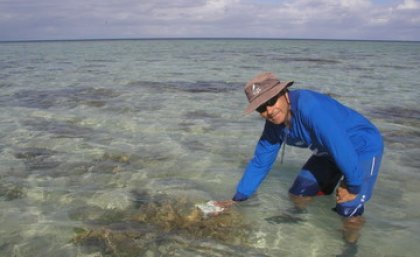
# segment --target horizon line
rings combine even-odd
[[[86,41],[109,41],[140,40],[202,40],[289,40],[294,41],[292,40],[325,41],[355,41],[388,42],[420,42],[420,40],[409,40],[387,39],[344,39],[336,38],[338,39],[324,38],[293,38],[259,37],[144,37],[132,38],[126,37],[128,38],[93,38],[55,39],[29,39],[7,40],[0,40],[0,43],[37,42],[59,42]]]

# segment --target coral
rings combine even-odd
[[[199,209],[195,208],[193,204],[184,199],[172,199],[167,196],[159,196],[158,199],[152,198],[142,204],[136,210],[128,210],[124,213],[119,212],[120,221],[115,219],[115,215],[110,219],[98,217],[99,221],[112,220],[112,223],[105,224],[87,229],[81,228],[75,228],[76,235],[71,242],[83,247],[87,251],[99,251],[104,256],[140,256],[153,253],[160,255],[170,255],[172,251],[191,248],[192,242],[203,242],[207,241],[234,246],[246,246],[248,242],[249,229],[238,211],[231,209],[220,215],[208,218],[204,217]],[[206,251],[207,247],[199,246],[200,251]]]

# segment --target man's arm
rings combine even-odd
[[[275,161],[281,145],[281,143],[276,143],[274,144],[268,140],[264,135],[261,138],[258,142],[256,147],[253,159],[249,161],[249,162],[239,183],[238,184],[236,193],[232,200],[236,201],[242,201],[248,199],[256,191],[271,169]]]

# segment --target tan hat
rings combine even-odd
[[[259,74],[248,82],[245,86],[244,90],[249,102],[249,104],[245,110],[245,113],[250,113],[257,109],[258,107],[266,102],[279,93],[284,89],[292,85],[295,81],[290,81],[282,82],[273,74],[269,72],[265,72],[260,74]]]

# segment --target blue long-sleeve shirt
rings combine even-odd
[[[239,183],[233,200],[238,201],[246,200],[254,193],[267,175],[276,159],[282,144],[286,139],[287,145],[308,148],[316,155],[328,155],[333,159],[343,175],[349,191],[355,194],[359,193],[362,182],[363,175],[358,163],[358,157],[366,153],[371,153],[379,151],[383,148],[382,138],[377,128],[359,113],[343,105],[327,95],[308,90],[293,90],[288,93],[290,101],[292,115],[289,129],[284,124],[276,125],[267,120],[262,135],[257,144],[253,159],[249,162]]]

